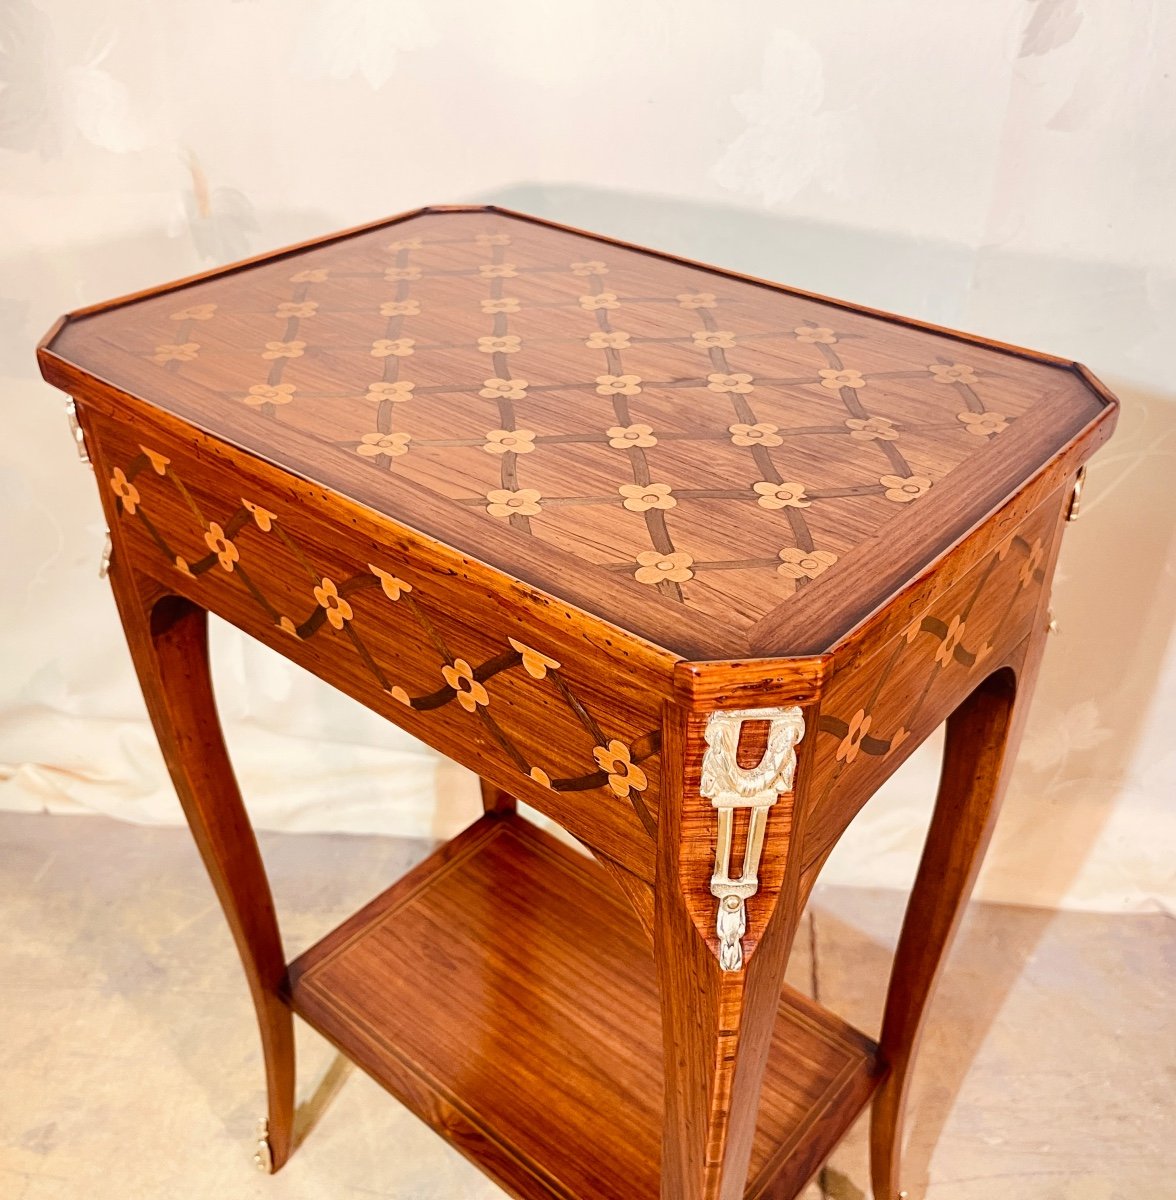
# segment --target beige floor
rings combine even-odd
[[[101,819],[0,815],[0,1196],[5,1200],[312,1200],[490,1200],[503,1194],[360,1073],[346,1068],[315,1034],[299,1029],[302,1120],[313,1128],[288,1168],[272,1180],[254,1173],[249,1136],[264,1105],[254,1028],[230,939],[185,831],[141,829]],[[914,1094],[906,1187],[929,1200],[1158,1200],[1176,1196],[1176,923],[1161,916],[1104,917],[977,906],[969,916],[934,1009]],[[262,840],[291,952],[310,943],[424,853],[423,844],[371,838],[271,835]],[[793,980],[866,1029],[874,1029],[902,899],[889,893],[827,889],[819,894],[792,967]],[[861,1127],[857,1128],[804,1200],[856,1200],[868,1194]]]

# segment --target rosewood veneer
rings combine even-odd
[[[903,1098],[928,1000],[990,836],[1046,636],[1051,574],[1087,459],[1112,432],[1116,402],[1083,367],[487,207],[421,210],[75,313],[58,323],[38,349],[43,376],[67,392],[79,450],[93,462],[112,541],[108,572],[135,665],[175,786],[236,940],[258,1015],[270,1096],[260,1164],[276,1171],[290,1155],[294,1088],[292,1013],[300,1015],[514,1195],[529,1200],[789,1200],[871,1100],[874,1196],[898,1196]],[[206,615],[212,611],[481,775],[485,815],[304,955],[287,964],[266,877],[220,733],[208,670]],[[940,791],[896,957],[878,1043],[782,984],[804,900],[833,846],[879,785],[945,719],[948,739]],[[592,853],[579,856],[516,813],[516,797],[557,821]]]

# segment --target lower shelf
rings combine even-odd
[[[639,924],[601,868],[516,815],[481,819],[289,966],[290,1002],[294,1010],[511,1193],[526,1200],[657,1200],[659,1189],[662,1092],[662,1038],[653,956]],[[810,1178],[866,1103],[878,1081],[874,1043],[803,996],[784,990],[764,1090],[746,1197],[761,1200],[787,1200]]]

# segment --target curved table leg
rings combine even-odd
[[[479,781],[484,812],[502,814],[515,812],[517,808],[517,800],[508,793],[490,781],[480,777]]]
[[[259,1133],[258,1166],[270,1172],[282,1166],[291,1153],[295,1076],[292,1014],[281,998],[286,967],[272,899],[256,840],[236,783],[221,732],[209,672],[206,611],[143,580],[116,561],[110,579],[144,697],[176,791],[234,937],[258,1017],[268,1088],[268,1127]]]
[[[764,890],[756,895],[760,909],[771,910],[755,951],[737,968],[726,969],[701,934],[690,905],[700,905],[702,927],[714,928],[717,902],[708,887],[715,858],[715,808],[701,793],[705,715],[668,712],[663,732],[663,787],[660,804],[658,877],[653,912],[653,933],[663,1026],[665,1086],[661,1197],[665,1200],[743,1200],[749,1170],[761,1094],[788,958],[801,915],[795,904],[800,856],[790,855],[792,810],[777,812],[768,829],[769,848],[764,858],[778,861],[782,881],[774,898]],[[680,858],[691,841],[701,846],[705,871],[696,892],[684,885]]]
[[[992,833],[1004,789],[1013,762],[1044,641],[1044,632],[1031,638],[1014,661],[988,677],[947,719],[943,765],[935,808],[892,967],[880,1041],[880,1053],[889,1070],[874,1099],[871,1117],[870,1144],[872,1188],[875,1200],[897,1200],[901,1195],[899,1173],[905,1099],[923,1022],[944,959],[954,937]]]

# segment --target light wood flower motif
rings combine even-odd
[[[867,386],[867,382],[859,371],[848,369],[839,370],[828,368],[819,371],[822,386],[832,390],[838,390],[844,387],[859,389]]]
[[[494,377],[483,381],[484,385],[479,394],[482,398],[493,399],[504,399],[520,400],[526,398],[526,390],[530,384],[524,379],[505,379]]]
[[[957,419],[964,424],[968,433],[985,438],[1001,433],[1008,428],[1008,420],[1004,415],[996,412],[989,411],[984,413],[964,412],[957,414]]]
[[[383,591],[388,598],[394,601],[399,600],[403,594],[413,590],[410,584],[396,576],[374,565],[369,563],[367,568],[380,580]]]
[[[852,418],[846,419],[845,424],[851,431],[850,436],[856,440],[863,441],[875,440],[886,441],[894,441],[898,439],[899,433],[894,427],[894,422],[888,418],[876,416],[864,419],[860,418]]]
[[[162,454],[140,444],[140,449],[149,461],[153,470],[157,475],[162,476],[166,475],[167,468],[171,460]]]
[[[965,624],[959,615],[955,615],[948,626],[943,639],[936,651],[935,660],[940,662],[944,666],[948,666],[952,660],[956,647],[962,640],[965,630]]]
[[[421,311],[420,301],[416,299],[400,300],[385,301],[380,304],[379,313],[384,317],[407,316],[419,316]]]
[[[306,342],[302,340],[294,340],[292,341],[268,341],[261,357],[267,360],[275,360],[285,358],[296,358],[302,356],[306,347]]]
[[[602,331],[598,330],[590,334],[585,342],[586,347],[592,349],[629,349],[631,345],[631,335],[622,331]]]
[[[180,362],[194,361],[200,348],[198,343],[191,342],[180,344],[167,343],[158,345],[152,358],[155,363],[162,365],[173,361]]]
[[[183,556],[176,556],[173,561],[173,565],[176,570],[190,578],[194,578],[187,561]]]
[[[545,677],[549,669],[556,670],[562,665],[557,661],[513,638],[508,638],[508,642],[515,651],[519,653],[523,667],[529,676],[536,679],[541,679]]]
[[[521,489],[517,490],[495,489],[486,494],[487,503],[486,510],[490,516],[507,518],[515,514],[528,517],[538,515],[541,511],[540,501],[541,493],[534,489]]]
[[[585,262],[576,262],[570,264],[570,269],[574,275],[582,277],[593,276],[600,276],[607,273],[607,267],[603,262],[597,261],[589,261]]]
[[[306,301],[302,302],[284,302],[279,304],[274,315],[280,318],[296,318],[301,319],[310,318],[316,315],[318,307],[318,303],[314,301]]]
[[[837,561],[837,556],[831,552],[821,550],[805,551],[795,547],[789,547],[778,552],[782,563],[777,569],[778,573],[787,578],[798,579],[803,578],[814,579]]]
[[[424,246],[421,237],[412,237],[405,239],[401,239],[388,243],[386,247],[389,251],[396,252],[403,250],[419,250]]]
[[[693,557],[683,552],[664,554],[656,550],[639,552],[636,557],[637,569],[633,575],[637,581],[646,584],[655,585],[663,581],[682,583],[693,578]]]
[[[474,713],[478,706],[489,706],[489,696],[483,684],[474,678],[474,671],[464,659],[456,659],[453,664],[442,668],[442,674],[447,684],[455,691],[459,704],[468,712]]]
[[[507,245],[511,243],[510,235],[503,233],[484,233],[476,235],[475,243],[482,247],[490,247]]]
[[[483,264],[478,267],[480,277],[484,279],[505,278],[512,278],[517,276],[517,265],[512,263],[499,263],[495,264]]]
[[[858,710],[850,721],[848,730],[838,747],[836,754],[836,760],[851,764],[856,758],[859,752],[861,742],[867,734],[872,722],[872,717],[866,714],[864,710]]]
[[[295,390],[294,385],[284,383],[275,385],[265,384],[258,384],[250,387],[248,395],[243,398],[245,403],[255,406],[266,404],[283,405],[292,402]]]
[[[418,281],[421,277],[421,269],[415,266],[395,267],[386,268],[384,275],[384,279],[389,282],[406,281]]]
[[[500,429],[487,432],[487,441],[482,448],[489,453],[496,454],[516,453],[521,454],[531,453],[535,448],[534,441],[536,435],[533,431],[525,430],[505,430]]]
[[[410,436],[406,431],[386,434],[375,432],[362,435],[361,442],[356,448],[356,453],[365,457],[375,457],[379,456],[398,457],[407,453]]]
[[[730,349],[736,346],[735,334],[731,331],[719,330],[714,331],[708,330],[692,332],[692,338],[695,346],[699,348],[713,348]]]
[[[753,489],[758,495],[757,503],[761,507],[772,510],[776,510],[788,507],[806,508],[811,506],[811,501],[806,498],[806,488],[802,483],[791,481],[776,483],[761,481],[753,484]]]
[[[640,792],[646,789],[648,783],[647,776],[641,768],[633,762],[630,749],[621,741],[614,739],[609,741],[607,747],[601,746],[594,747],[593,754],[598,766],[608,774],[608,785],[611,791],[619,797],[626,797],[633,790]]]
[[[279,617],[278,626],[283,632],[296,638],[300,637],[297,631],[297,628],[293,620],[287,616],[284,615]]]
[[[242,498],[242,504],[252,515],[257,526],[263,532],[269,532],[272,528],[273,521],[277,519],[276,514],[249,500]]]
[[[531,767],[529,771],[530,778],[542,786],[551,788],[551,780],[549,775],[539,767]]]
[[[675,296],[680,307],[692,310],[713,308],[716,304],[716,296],[711,293],[684,293]]]
[[[129,515],[134,515],[137,507],[140,503],[140,493],[133,483],[128,479],[122,468],[115,468],[110,479],[110,486],[120,501],[125,512]]]
[[[400,357],[411,356],[414,352],[415,340],[410,338],[404,337],[395,339],[378,339],[373,342],[370,353],[372,357],[382,358],[391,356]]]
[[[1044,560],[1044,547],[1039,538],[1034,541],[1026,560],[1022,565],[1019,574],[1020,587],[1024,589],[1029,587],[1034,581],[1036,573]]]
[[[623,506],[628,510],[636,512],[644,512],[651,509],[666,510],[674,508],[677,502],[673,496],[670,484],[652,483],[647,485],[630,484],[621,485],[618,490],[623,499]]]
[[[348,601],[340,595],[336,584],[329,578],[323,577],[319,585],[313,589],[315,599],[325,611],[328,622],[337,630],[341,630],[345,622],[353,618],[353,610]]]
[[[204,540],[210,551],[216,554],[220,565],[226,572],[233,572],[234,564],[239,561],[240,555],[234,543],[226,537],[223,529],[218,523],[210,523],[208,530],[204,535]]]
[[[387,401],[394,403],[404,403],[410,401],[415,387],[415,383],[403,380],[395,381],[377,381],[369,384],[365,399],[376,403]]]
[[[489,354],[499,353],[512,354],[518,352],[521,348],[521,338],[517,335],[504,335],[500,336],[483,336],[478,338],[478,348],[481,352]]]
[[[778,433],[778,427],[772,424],[762,422],[753,425],[738,423],[729,426],[732,443],[737,446],[748,447],[757,445],[770,446],[780,446],[783,440]]]
[[[480,301],[482,313],[487,315],[500,314],[512,314],[520,311],[520,301],[515,298],[501,297],[503,298],[485,298]]]
[[[887,475],[879,477],[879,483],[886,489],[884,494],[887,499],[897,503],[909,503],[925,494],[932,487],[932,481],[928,478],[916,475],[905,477],[893,475]]]
[[[412,701],[408,692],[401,685],[395,685],[388,690],[388,694],[401,703],[407,706],[411,706]]]
[[[621,305],[620,301],[616,294],[611,292],[601,292],[594,295],[583,295],[579,297],[579,303],[582,308],[589,311],[618,309]]]
[[[730,394],[749,394],[753,389],[752,378],[751,374],[741,373],[728,374],[724,373],[712,373],[707,376],[709,390],[717,393]]]
[[[320,269],[308,269],[300,271],[290,277],[290,281],[296,283],[320,283],[326,281],[329,273],[327,269],[318,268]]]
[[[171,314],[170,319],[177,321],[186,321],[190,320],[201,321],[212,319],[216,311],[218,305],[214,303],[206,303],[192,306]]]
[[[625,427],[615,426],[609,428],[606,432],[611,447],[620,449],[631,447],[647,448],[656,445],[658,440],[650,426],[643,424],[636,424]]]
[[[797,327],[794,331],[797,341],[806,344],[833,344],[837,343],[837,337],[831,328],[806,325]]]
[[[951,365],[941,364],[932,364],[927,367],[935,382],[946,384],[962,384],[971,385],[977,383],[978,379],[973,368],[963,364],[956,363]]]
[[[635,374],[613,375],[606,374],[596,377],[596,393],[602,395],[615,395],[634,396],[641,392],[641,378]]]

